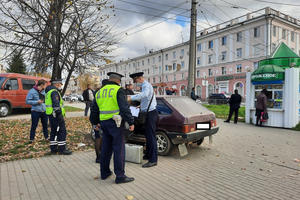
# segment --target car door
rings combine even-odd
[[[18,96],[19,86],[18,79],[16,78],[11,78],[7,79],[3,86],[3,96],[11,103],[12,107],[18,107],[20,106],[20,102],[18,100]]]
[[[33,87],[36,83],[36,81],[32,79],[26,79],[22,78],[21,81],[22,88],[19,93],[19,97],[18,99],[20,102],[21,107],[28,108],[32,106],[26,104],[26,97],[30,89],[34,88]]]

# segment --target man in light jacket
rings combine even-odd
[[[41,122],[43,127],[43,131],[45,139],[48,139],[48,118],[45,112],[46,111],[45,102],[44,104],[45,98],[45,94],[44,89],[46,88],[47,82],[44,80],[39,80],[37,84],[31,89],[29,91],[26,98],[26,104],[32,105],[31,110],[31,119],[32,121],[30,133],[30,144],[34,141],[36,129],[38,125],[39,119],[41,119]]]

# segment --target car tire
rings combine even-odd
[[[0,117],[6,117],[9,113],[10,115],[10,110],[11,112],[10,106],[6,103],[1,103],[0,106]]]
[[[164,132],[160,131],[159,131],[157,132],[156,133],[157,145],[158,155],[165,156],[169,154],[171,149],[172,149],[173,145],[173,144],[169,138]]]
[[[196,142],[196,144],[199,146],[203,143],[204,139],[204,138],[201,139]]]

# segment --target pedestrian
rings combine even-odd
[[[84,99],[86,105],[84,113],[84,116],[87,116],[89,110],[92,103],[94,99],[94,91],[92,89],[90,84],[88,84],[87,87],[86,91],[85,89],[82,95]]]
[[[96,163],[100,163],[101,150],[102,142],[103,131],[100,129],[100,125],[98,122],[100,121],[95,122],[97,123],[93,123],[93,119],[97,119],[98,121],[99,116],[99,110],[98,108],[95,99],[97,98],[94,98],[94,100],[91,106],[90,121],[92,124],[94,130],[93,130],[95,134],[95,143]],[[95,96],[98,91],[108,83],[108,79],[103,79],[102,82],[101,87],[99,87],[96,91]]]
[[[156,109],[156,105],[157,105],[156,99],[152,85],[144,79],[143,74],[145,73],[141,72],[137,73],[132,74],[129,76],[133,79],[134,83],[138,83],[136,84],[143,88],[142,89],[141,93],[132,96],[128,96],[128,100],[131,101],[139,101],[141,102],[140,106],[141,112],[142,115],[146,116],[145,128],[146,144],[146,153],[144,157],[144,159],[148,160],[148,162],[141,167],[145,167],[143,168],[149,167],[156,166],[158,158],[157,157],[157,150],[156,129],[156,125],[158,118],[158,113]]]
[[[265,89],[263,89],[257,97],[256,106],[256,125],[257,127],[259,122],[260,124],[258,125],[262,126],[262,124],[261,117],[263,112],[267,112],[267,98],[266,93],[267,95],[267,90]]]
[[[40,119],[42,124],[44,137],[47,141],[48,137],[48,118],[45,112],[46,112],[45,101],[45,90],[47,83],[45,80],[41,79],[37,83],[32,89],[30,89],[26,97],[26,104],[32,105],[31,110],[31,118],[32,124],[31,122],[30,138],[30,142],[31,144],[34,140],[36,132],[36,129],[38,125]]]
[[[52,154],[56,154],[57,153],[65,155],[69,155],[73,153],[72,152],[66,148],[66,135],[67,135],[64,118],[65,114],[65,110],[63,106],[63,101],[60,93],[59,90],[61,90],[62,84],[62,79],[53,79],[55,80],[51,80],[51,85],[47,87],[45,91],[46,93],[45,106],[46,104],[46,113],[49,117],[50,124],[51,128],[50,137],[50,149]]]
[[[133,85],[131,84],[127,84],[126,83],[125,88],[126,95],[134,95],[133,89]]]
[[[196,101],[196,100],[200,97],[195,94],[195,89],[193,86],[191,93],[191,98]]]
[[[107,75],[109,76],[109,80],[106,85],[97,92],[95,100],[93,102],[91,114],[90,119],[92,124],[96,126],[96,130],[102,128],[103,134],[100,161],[100,169],[101,179],[104,180],[108,178],[112,173],[110,169],[110,161],[113,152],[114,154],[114,172],[116,175],[115,183],[119,184],[134,181],[134,178],[125,176],[125,144],[124,135],[122,131],[123,127],[119,125],[123,125],[125,123],[118,123],[121,122],[115,119],[120,117],[129,124],[129,130],[132,131],[134,130],[134,120],[131,114],[124,89],[120,87],[121,79],[123,75],[113,72],[109,72]]]
[[[235,117],[234,115],[234,123],[236,124],[238,120],[238,113],[242,99],[241,95],[238,94],[238,90],[236,88],[234,91],[234,94],[232,94],[229,100],[229,102],[230,108],[228,117],[226,121],[223,122],[231,123],[230,122],[231,118],[234,112]]]

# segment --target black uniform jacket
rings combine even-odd
[[[229,100],[230,107],[233,109],[236,109],[240,107],[241,102],[242,98],[241,95],[237,94],[232,94]]]
[[[124,121],[128,122],[129,125],[133,125],[134,123],[134,119],[129,108],[129,105],[126,98],[126,94],[124,89],[122,88],[120,88],[117,93],[117,100],[119,107],[121,116]],[[90,120],[93,125],[96,125],[100,123],[100,121],[99,117],[100,111],[95,98],[94,100],[91,107],[91,109]],[[118,84],[114,82],[110,82],[106,85],[111,84],[118,85]]]

